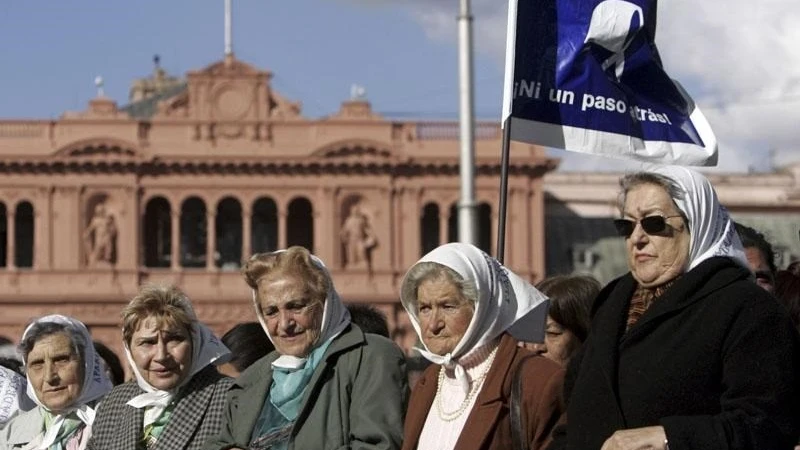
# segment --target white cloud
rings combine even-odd
[[[774,150],[776,163],[800,162],[800,52],[800,26],[800,3],[783,0],[705,0],[667,0],[660,2],[656,40],[666,70],[689,90],[708,118],[720,142],[720,163],[717,170],[740,171],[751,169],[765,170],[770,169],[769,152]],[[459,2],[452,0],[348,0],[375,5],[385,4],[402,5],[421,25],[430,39],[456,44],[456,16]],[[476,51],[489,55],[502,67],[504,61],[507,2],[500,0],[472,0]],[[571,156],[564,158],[563,169],[586,169],[594,164]]]

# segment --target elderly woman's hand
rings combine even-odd
[[[664,428],[660,426],[647,427],[616,431],[611,437],[604,442],[601,450],[633,450],[646,449],[665,450],[666,437]]]

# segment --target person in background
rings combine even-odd
[[[544,343],[526,343],[526,347],[531,349],[556,362],[566,368],[571,357],[581,346],[589,333],[591,305],[601,288],[600,283],[590,275],[557,275],[541,281],[536,287],[550,299]]]
[[[97,403],[111,390],[112,385],[102,368],[100,358],[95,352],[88,329],[78,320],[60,315],[47,315],[32,322],[24,332],[19,346],[26,369],[27,379],[27,395],[36,403],[37,407],[14,416],[4,427],[0,433],[0,449],[84,449],[92,433]]]
[[[547,315],[547,297],[472,244],[450,243],[434,249],[409,269],[401,285],[401,300],[424,347],[417,350],[432,363],[417,382],[412,393],[405,423],[403,450],[451,449],[468,450],[511,449],[514,435],[530,450],[542,449],[550,439],[550,433],[563,411],[561,396],[564,370],[556,363],[518,346],[518,340],[535,341],[542,339]],[[519,406],[521,427],[513,427],[508,405],[512,402],[511,384],[518,373],[521,391],[513,397]]]
[[[800,276],[800,261],[792,261],[786,268],[785,270],[789,271],[795,275]]]
[[[222,336],[222,342],[231,350],[231,359],[227,362],[217,367],[221,374],[236,378],[246,369],[258,360],[270,353],[275,349],[270,340],[266,338],[263,328],[257,321],[238,323]]]
[[[252,450],[312,449],[317,450],[352,449],[398,449],[403,438],[402,425],[408,394],[404,355],[394,343],[384,337],[364,332],[350,321],[350,316],[334,287],[331,277],[322,261],[304,248],[295,246],[281,251],[253,255],[242,268],[245,281],[252,290],[255,313],[276,350],[255,363],[241,374],[230,390],[221,433],[203,448],[209,450],[245,449]]]
[[[800,432],[800,339],[785,309],[766,291],[752,282],[751,270],[733,224],[707,178],[690,168],[669,166],[625,175],[620,181],[620,219],[613,221],[625,244],[630,272],[606,285],[593,304],[591,331],[583,346],[570,363],[565,392],[569,393],[566,425],[555,429],[552,449],[586,450],[679,449],[792,449]]]
[[[143,286],[122,312],[122,336],[126,355],[135,379],[115,387],[99,406],[93,435],[87,447],[94,450],[131,449],[199,450],[208,439],[219,431],[226,393],[233,380],[218,373],[214,366],[230,357],[229,351],[208,327],[198,321],[188,297],[175,286]]]
[[[390,337],[387,320],[385,314],[373,305],[356,303],[351,303],[346,305],[351,317],[351,323],[357,325],[366,333],[376,334],[390,339]]]
[[[800,332],[800,276],[787,270],[782,270],[777,273],[776,278],[774,295],[784,306],[787,310],[793,322]]]
[[[0,367],[8,369],[20,375],[25,376],[23,363],[15,358],[0,357]]]
[[[739,223],[734,222],[737,233],[741,241],[749,267],[754,273],[756,283],[770,293],[774,292],[776,268],[774,251],[772,245],[768,242],[763,234],[752,228]]]
[[[99,341],[94,341],[95,350],[100,357],[103,364],[104,370],[114,386],[116,386],[125,382],[125,374],[119,358],[115,352]]]

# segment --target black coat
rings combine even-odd
[[[654,303],[627,333],[625,327],[630,300],[637,284],[630,274],[613,281],[601,291],[594,305],[591,332],[582,349],[569,366],[565,392],[568,396],[567,425],[556,429],[552,449],[599,450],[605,440],[618,430],[663,425],[672,450],[697,449],[791,449],[797,441],[800,421],[800,339],[785,310],[773,297],[749,279],[749,272],[728,258],[716,257],[704,262],[682,276]]]

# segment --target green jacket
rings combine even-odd
[[[363,333],[356,325],[349,325],[331,344],[313,376],[305,393],[303,406],[295,423],[289,449],[305,450],[350,449],[399,449],[402,443],[404,416],[408,398],[407,376],[404,355],[394,343],[381,336]],[[207,443],[203,450],[220,450],[232,448],[248,448],[252,432],[272,383],[272,362],[280,356],[274,351],[244,371],[231,388],[220,434]]]

